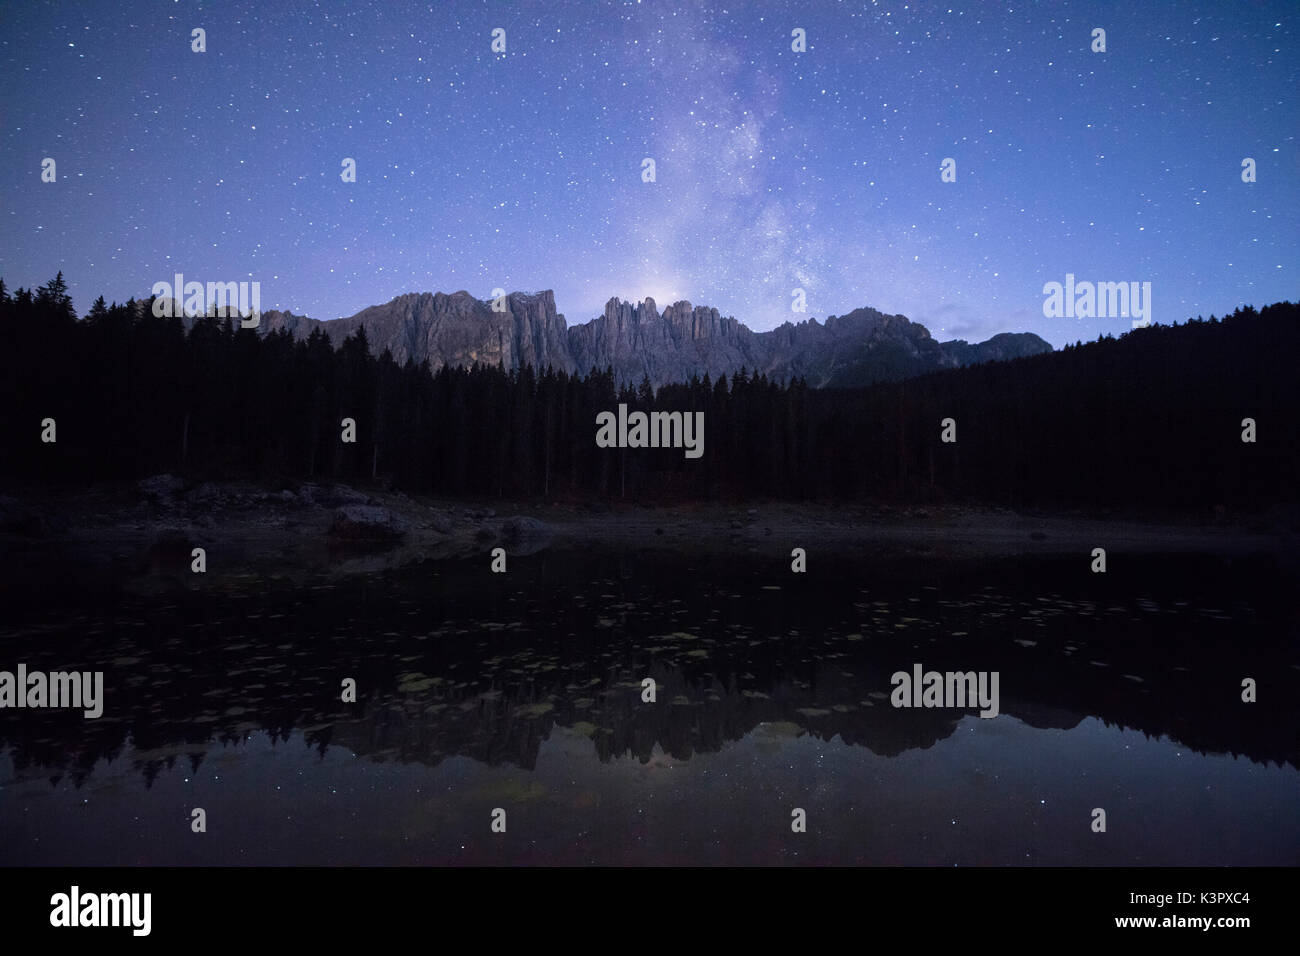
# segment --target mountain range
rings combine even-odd
[[[859,308],[845,315],[785,324],[766,332],[754,332],[733,317],[722,317],[717,309],[679,300],[660,311],[651,297],[638,304],[610,298],[601,317],[570,327],[556,309],[553,291],[533,293],[516,292],[504,297],[502,311],[466,292],[405,294],[347,317],[324,322],[277,309],[262,313],[259,328],[264,334],[282,329],[301,339],[320,328],[336,346],[363,327],[374,355],[387,349],[398,363],[428,361],[435,371],[444,365],[500,364],[511,369],[524,365],[581,373],[612,367],[618,382],[639,383],[645,376],[656,386],[689,380],[692,375],[731,376],[742,368],[781,381],[802,376],[811,387],[848,387],[911,377],[935,370],[1051,352],[1053,347],[1034,333],[1002,333],[975,345],[962,340],[937,342],[925,327],[900,315],[887,315],[870,308]]]

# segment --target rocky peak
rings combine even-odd
[[[742,367],[781,380],[803,375],[812,386],[857,385],[950,367],[1048,352],[1052,347],[1032,333],[1001,334],[984,343],[936,342],[924,326],[865,307],[819,322],[815,317],[758,334],[714,308],[681,300],[668,305],[661,314],[653,297],[636,304],[612,296],[599,317],[570,328],[556,307],[553,290],[508,293],[504,311],[494,311],[492,300],[479,300],[464,289],[453,293],[407,293],[346,318],[323,322],[276,309],[261,313],[261,333],[285,330],[302,339],[322,328],[335,346],[364,326],[373,354],[389,350],[397,362],[428,360],[435,371],[445,365],[495,364],[512,369],[524,364],[574,373],[611,367],[619,381],[636,384],[647,375],[655,385],[687,381],[694,375],[732,375]]]

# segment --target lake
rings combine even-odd
[[[15,568],[0,637],[0,669],[103,670],[104,716],[90,721],[71,711],[0,710],[0,860],[9,865],[451,864],[1286,865],[1300,864],[1300,645],[1294,579],[1266,558],[1110,554],[1110,573],[1090,574],[1088,556],[933,562],[899,555],[811,553],[808,574],[791,574],[789,548],[724,556],[596,546],[510,557],[508,573],[490,574],[487,560],[434,562],[366,578],[252,579],[210,590],[201,578],[147,597],[108,581],[89,589],[75,574],[41,585]],[[924,669],[999,673],[1000,710],[892,707],[892,673]],[[1242,703],[1241,680],[1257,681],[1258,703]],[[356,680],[358,702],[341,701],[343,679]],[[193,808],[206,811],[206,833],[191,832]],[[1105,810],[1106,832],[1093,832],[1095,808]],[[495,809],[504,810],[505,833],[492,832]],[[644,679],[655,681],[655,702],[643,701]],[[792,831],[795,809],[804,811],[806,832]]]

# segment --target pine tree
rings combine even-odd
[[[55,277],[46,284],[38,288],[36,300],[38,305],[61,317],[75,319],[71,299],[67,292],[67,285],[60,270]]]
[[[107,317],[108,311],[104,298],[101,294],[95,301],[86,317],[87,321],[98,323],[102,323]]]

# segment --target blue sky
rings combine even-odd
[[[1127,318],[1044,318],[1044,282],[1150,281],[1156,323],[1297,297],[1300,233],[1297,7],[1294,3],[891,3],[278,3],[226,2],[0,3],[0,149],[0,274],[9,286],[39,284],[62,268],[81,313],[97,294],[123,301],[182,271],[188,280],[261,282],[261,306],[332,319],[411,291],[552,290],[570,325],[593,318],[611,296],[709,304],[757,329],[867,306],[908,315],[942,339],[1034,330],[1055,345],[1128,329]],[[1257,160],[1257,183],[1241,182],[1242,158]],[[343,158],[356,159],[357,183],[340,181]],[[57,182],[40,181],[44,157],[57,160]],[[957,182],[940,182],[940,162],[955,159]],[[1089,49],[1095,27],[1106,29],[1106,53]],[[206,30],[206,53],[191,52],[193,28]],[[793,288],[805,290],[807,312],[791,312]],[[506,53],[492,53],[492,30],[505,29]],[[656,183],[642,182],[643,158],[655,159]],[[806,30],[807,51],[791,50],[793,29]]]

